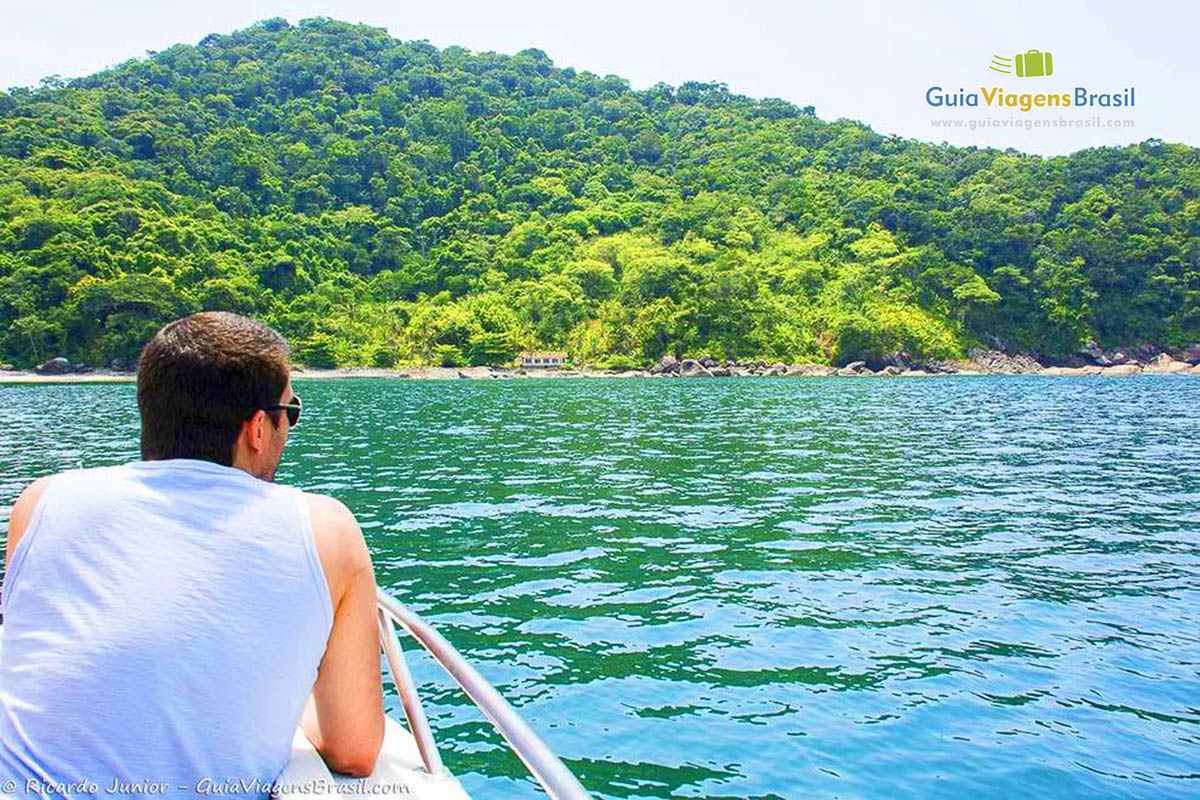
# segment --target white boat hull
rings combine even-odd
[[[290,760],[279,777],[275,797],[334,797],[345,798],[353,795],[376,797],[403,797],[412,800],[468,800],[468,796],[455,778],[448,774],[432,775],[425,771],[413,736],[394,720],[387,718],[384,743],[373,773],[364,779],[332,774],[319,755],[300,729],[295,732]]]

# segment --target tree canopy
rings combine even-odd
[[[280,19],[151,54],[89,77],[0,92],[0,358],[29,366],[55,354],[95,364],[132,359],[157,325],[192,310],[223,309],[259,316],[290,337],[299,360],[314,365],[503,363],[523,348],[566,349],[574,359],[602,365],[642,364],[665,354],[842,362],[902,351],[921,357],[952,357],[978,341],[1046,354],[1068,353],[1092,338],[1107,347],[1142,341],[1169,346],[1200,340],[1200,171],[1196,148],[1156,140],[1050,158],[888,137],[852,121],[822,122],[812,108],[739,96],[722,84],[694,82],[633,91],[624,79],[555,66],[539,49],[503,55],[394,39],[383,30],[320,18],[292,25]]]

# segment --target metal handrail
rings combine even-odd
[[[423,763],[427,771],[434,775],[443,775],[446,771],[442,762],[422,705],[390,617],[384,610],[379,609],[378,616],[380,639],[394,684],[401,699],[403,708]]]
[[[533,776],[552,798],[567,800],[587,800],[591,797],[576,778],[499,693],[463,657],[441,634],[384,590],[377,589],[377,600],[380,617],[381,644],[426,770],[435,775],[445,773],[426,717],[397,639],[393,623],[400,625],[434,658],[492,723]]]

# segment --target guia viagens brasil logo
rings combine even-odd
[[[943,108],[964,107],[985,107],[1003,110],[1014,109],[1026,112],[1044,108],[1064,109],[1068,108],[1131,107],[1135,106],[1135,86],[1108,91],[1094,92],[1083,86],[1076,86],[1067,91],[1035,92],[1013,92],[999,86],[981,87],[975,92],[960,87],[957,91],[946,90],[941,86],[932,86],[924,93],[928,106]],[[988,67],[991,71],[1024,79],[1035,78],[1044,79],[1055,75],[1055,62],[1051,52],[1033,49],[1010,56],[993,55]]]
[[[993,55],[990,67],[993,71],[1009,74],[1015,73],[1017,77],[1046,77],[1053,74],[1053,63],[1052,54],[1048,52],[1043,53],[1035,49],[1031,49],[1025,53],[1018,53],[1015,58]]]

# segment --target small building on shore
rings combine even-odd
[[[564,351],[527,351],[520,354],[521,368],[560,368],[565,364],[567,355]]]

